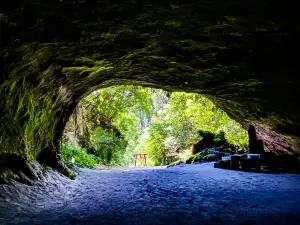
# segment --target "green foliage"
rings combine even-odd
[[[152,99],[149,89],[135,86],[116,86],[95,91],[91,94],[84,98],[75,111],[72,120],[67,125],[67,129],[76,134],[81,141],[80,145],[87,148],[88,152],[98,157],[101,163],[107,165],[119,165],[123,166],[132,162],[132,155],[142,130],[146,127],[147,119],[151,113]]]
[[[167,136],[165,130],[166,130],[164,126],[158,123],[153,122],[147,131],[148,136],[144,144],[144,148],[142,148],[144,152],[148,154],[149,158],[149,164],[151,164],[155,166],[164,165],[166,164],[166,151],[164,147],[164,140],[165,140]]]
[[[163,144],[167,140],[173,140],[173,143],[169,143],[167,144],[175,146],[179,143],[179,154],[190,148],[192,144],[200,140],[201,136],[210,135],[214,142],[215,146],[221,146],[225,144],[226,140],[231,144],[242,147],[247,144],[248,139],[246,130],[245,130],[237,123],[229,118],[223,111],[219,109],[209,100],[203,96],[195,94],[180,93],[174,92],[168,100],[157,110],[152,119],[152,122],[147,129],[148,135],[141,146],[144,152],[149,154],[150,160],[153,165],[157,165],[166,164],[168,160],[167,154],[169,149]],[[215,157],[210,155],[204,159],[208,161],[212,160]],[[197,156],[192,156],[187,160],[191,162],[194,161]]]
[[[124,161],[124,156],[126,149],[126,144],[125,140],[120,137],[116,137],[116,136],[113,132],[109,131],[106,130],[101,127],[97,127],[94,131],[92,136],[91,139],[91,145],[92,147],[88,152],[98,157],[101,163],[107,165],[123,165],[127,163],[125,162]]]
[[[266,128],[299,137],[299,110],[294,107],[298,102],[297,96],[299,83],[297,63],[287,57],[281,57],[297,50],[298,24],[293,17],[297,4],[282,4],[281,11],[275,1],[250,1],[246,3],[237,0],[215,1],[153,1],[155,7],[147,1],[102,1],[63,1],[63,8],[55,1],[23,1],[25,4],[14,4],[14,7],[3,7],[0,17],[0,32],[3,36],[0,49],[1,63],[0,108],[0,152],[17,154],[34,159],[45,149],[53,149],[53,153],[59,153],[57,143],[61,131],[74,105],[84,94],[98,85],[107,86],[132,81],[137,81],[144,85],[154,85],[159,88],[166,88],[207,94],[239,121],[261,124]],[[186,133],[180,137],[177,127],[171,130],[180,140],[181,149],[196,139],[192,127],[208,130],[204,122],[211,118],[191,110],[195,117],[193,127],[187,126]],[[226,126],[220,125],[212,126],[212,133],[218,127],[222,127],[227,139],[237,144],[243,144],[244,135],[236,125],[228,122]],[[298,138],[294,140],[282,140],[296,146],[300,143]],[[282,84],[284,91],[278,91],[278,84]],[[276,118],[270,116],[271,111],[276,113]],[[185,141],[185,134],[191,134]]]
[[[191,163],[204,161],[206,162],[215,161],[219,159],[221,157],[215,154],[206,154],[206,150],[204,150],[194,155],[192,155],[187,159],[186,163]]]
[[[169,120],[173,127],[179,126],[178,123],[181,124],[181,121],[188,121],[192,126],[188,130],[190,138],[188,141],[194,141],[200,137],[191,134],[196,134],[195,130],[204,130],[216,134],[222,131],[225,133],[220,133],[218,137],[221,141],[223,135],[229,143],[239,146],[247,144],[248,139],[246,130],[243,129],[240,124],[229,118],[227,114],[223,111],[215,106],[210,100],[203,96],[195,94],[178,93],[173,93],[170,99],[170,107],[167,109],[166,114],[170,114]],[[175,129],[174,132],[178,132],[179,129]]]
[[[79,167],[86,167],[91,168],[97,163],[98,159],[93,155],[87,153],[86,149],[83,149],[79,147],[63,144],[61,150],[62,158],[69,168],[73,166],[71,159],[72,161],[72,156],[75,160],[75,162],[74,164]]]
[[[203,160],[208,161],[215,161],[217,158],[215,154],[208,154],[204,156],[203,159]]]
[[[213,142],[216,147],[220,147],[225,144],[226,144],[225,133],[226,132],[221,131],[220,132],[214,135],[214,137]],[[246,141],[245,145],[247,143],[247,139]]]
[[[225,139],[230,143],[240,146],[247,143],[247,135],[246,131],[242,129],[240,125],[230,119],[224,112],[217,108],[211,101],[204,97],[196,94],[179,93],[175,92],[171,94],[165,91],[132,86],[124,86],[112,87],[98,90],[89,95],[80,103],[73,120],[78,127],[73,128],[75,133],[79,134],[86,139],[84,146],[89,154],[94,155],[101,164],[123,166],[133,163],[133,153],[147,153],[149,158],[148,165],[166,165],[179,159],[179,155],[191,148],[192,144],[198,141],[204,135],[211,135],[216,146],[221,146],[226,142]]]
[[[76,175],[75,171],[74,173],[71,169],[68,170],[69,176],[69,178],[73,180],[75,179],[77,175]]]

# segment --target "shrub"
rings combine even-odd
[[[76,166],[84,168],[85,167],[92,168],[98,161],[97,157],[96,157],[93,155],[87,153],[85,149],[78,147],[66,144],[63,144],[62,147],[62,156],[63,160],[68,167],[72,167],[74,165],[73,164],[71,161],[73,156],[75,160],[74,164],[76,165]]]
[[[112,132],[105,129],[101,127],[97,127],[94,131],[91,139],[92,151],[90,150],[92,154],[98,157],[102,164],[109,165],[122,165],[126,164],[124,157],[126,150],[127,143],[126,142],[122,137],[118,137]]]

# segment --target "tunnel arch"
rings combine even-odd
[[[296,60],[290,56],[292,52],[299,52],[300,31],[296,22],[299,18],[295,5],[288,5],[265,1],[249,1],[245,4],[238,1],[177,1],[173,0],[161,1],[156,0],[128,1],[111,0],[99,1],[47,1],[40,0],[11,5],[8,0],[1,15],[1,60],[0,109],[1,125],[0,154],[17,154],[28,159],[37,159],[44,164],[56,164],[59,159],[58,141],[63,130],[64,125],[81,97],[95,88],[103,87],[126,82],[145,86],[205,94],[232,118],[246,126],[250,124],[257,126],[258,135],[270,149],[285,150],[292,154],[298,154],[300,150],[300,112],[298,108],[299,84],[297,77],[299,71]]]

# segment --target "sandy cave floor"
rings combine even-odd
[[[167,169],[163,167],[157,167],[133,169],[124,169],[103,171],[86,169],[79,169],[77,180],[71,181],[53,172],[49,174],[47,180],[43,180],[32,186],[15,183],[15,185],[0,185],[0,225],[21,224],[28,224],[91,225],[101,224],[105,225],[120,224],[124,225],[169,224],[238,224],[242,225],[255,224],[273,225],[282,224],[300,224],[300,175],[292,174],[273,174],[253,173],[218,169],[214,169],[212,164],[198,164],[173,167]]]

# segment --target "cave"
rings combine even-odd
[[[0,172],[7,175],[5,179],[16,179],[25,183],[31,184],[33,180],[42,176],[41,165],[53,167],[68,176],[68,169],[61,163],[60,148],[60,141],[65,125],[79,101],[94,90],[120,84],[129,84],[164,89],[170,91],[181,91],[202,94],[223,110],[233,119],[248,129],[249,125],[255,128],[257,137],[271,151],[281,151],[287,154],[300,156],[300,110],[298,106],[300,93],[298,76],[299,72],[298,59],[295,55],[300,51],[299,3],[278,1],[198,0],[74,0],[19,0],[15,1],[3,0],[0,3],[0,154]]]
[[[0,148],[1,155],[9,154],[20,156],[27,160],[37,160],[43,164],[58,166],[59,156],[58,142],[68,118],[82,97],[96,89],[118,84],[134,84],[171,90],[199,93],[205,95],[232,118],[247,128],[249,124],[255,126],[258,138],[264,141],[265,146],[271,150],[281,150],[291,154],[299,154],[300,134],[300,112],[297,106],[299,93],[298,68],[296,60],[292,55],[300,50],[299,40],[300,34],[297,22],[299,18],[296,5],[265,1],[249,1],[241,3],[237,1],[181,1],[177,0],[159,1],[120,1],[116,0],[98,1],[31,1],[1,1],[0,24],[1,42],[0,46],[1,62],[0,105],[1,131]]]

